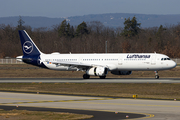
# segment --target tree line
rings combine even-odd
[[[22,55],[22,50],[20,41],[18,31],[19,30],[25,29],[30,36],[42,52],[47,53],[57,52],[64,53],[105,53],[106,45],[107,42],[107,52],[110,53],[153,53],[153,52],[165,54],[172,58],[179,58],[180,56],[180,24],[175,25],[163,26],[144,28],[140,27],[141,23],[138,23],[136,17],[130,18],[125,19],[124,23],[124,27],[112,28],[104,25],[99,21],[83,22],[77,26],[72,26],[64,20],[59,24],[53,25],[51,29],[45,28],[36,28],[32,29],[31,26],[27,26],[23,25],[25,23],[20,16],[20,19],[17,21],[18,25],[16,26],[0,24],[0,58],[9,57],[14,57]]]

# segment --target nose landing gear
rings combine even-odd
[[[155,71],[155,79],[159,79],[158,71]]]

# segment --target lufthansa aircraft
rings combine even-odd
[[[113,74],[118,75],[130,75],[134,69],[135,72],[136,71],[155,71],[155,78],[157,79],[159,78],[158,73],[158,71],[163,70],[167,70],[176,67],[176,63],[173,61],[167,56],[162,54],[154,53],[136,53],[106,54],[74,54],[61,54],[59,53],[45,54],[41,52],[29,36],[25,30],[20,30],[19,33],[20,38],[22,47],[23,55],[24,56],[19,56],[16,58],[28,64],[30,64],[44,68],[63,71],[84,71],[85,73],[83,76],[84,79],[89,79],[91,75],[92,76],[98,76],[102,79],[104,79],[109,71]]]

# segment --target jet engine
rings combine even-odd
[[[86,71],[87,75],[100,76],[106,76],[106,75],[108,72],[107,68],[103,67],[95,67],[91,68]]]
[[[111,71],[112,74],[117,75],[129,75],[133,72],[131,71]]]

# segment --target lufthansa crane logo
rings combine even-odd
[[[31,42],[27,41],[23,44],[23,50],[26,54],[30,54],[33,50],[33,44]]]

